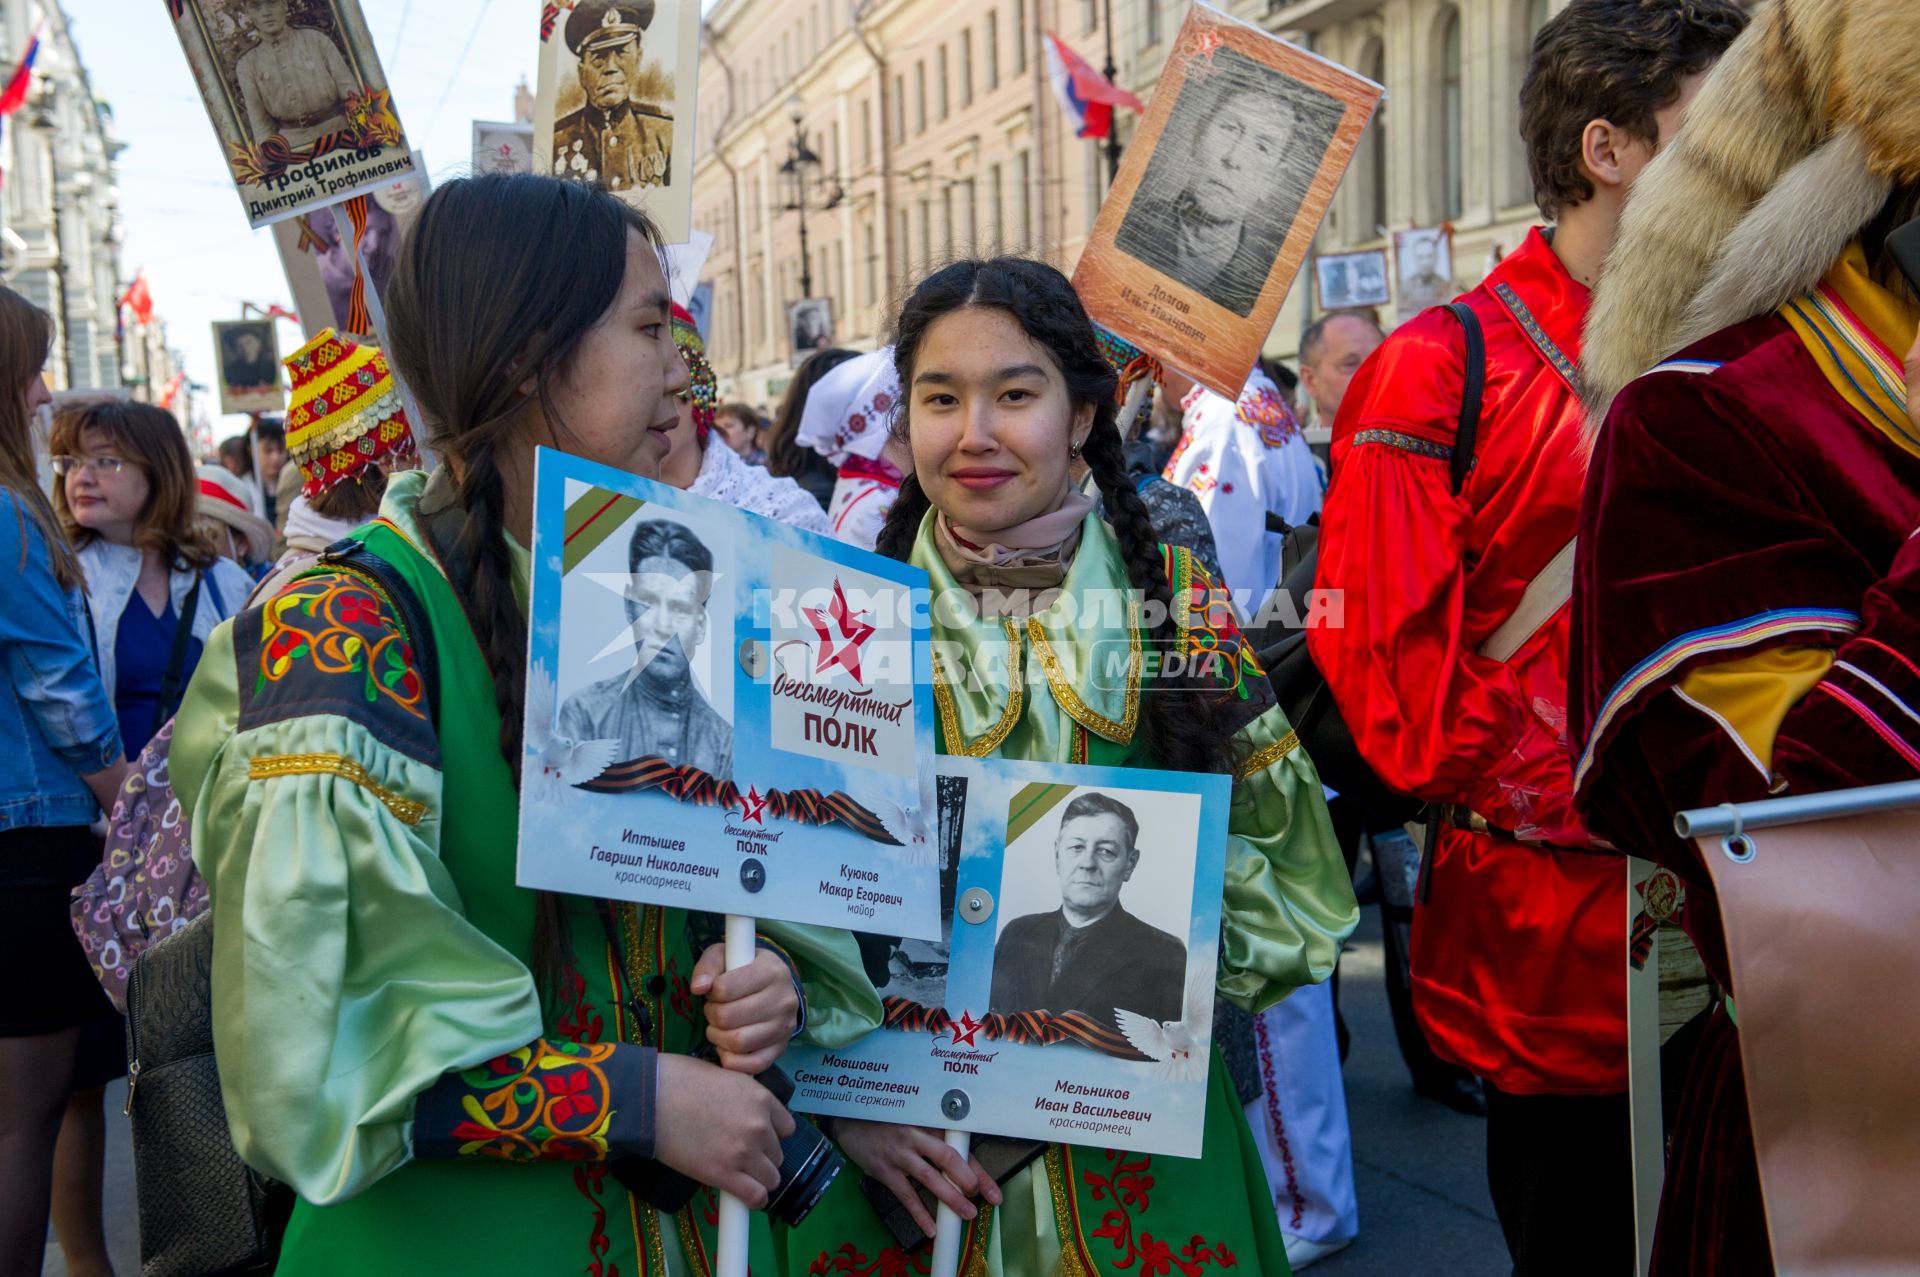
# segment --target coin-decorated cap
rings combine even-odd
[[[565,37],[569,48],[579,57],[592,50],[613,47],[638,39],[650,25],[655,12],[656,0],[581,0],[569,16],[565,29]]]

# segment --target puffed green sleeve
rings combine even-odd
[[[757,927],[760,938],[780,952],[792,968],[801,987],[804,1020],[799,1039],[818,1046],[830,1048],[846,1046],[879,1026],[883,1012],[879,996],[866,976],[857,945],[849,931],[762,920]]]
[[[1256,1012],[1276,1003],[1293,988],[1329,979],[1343,942],[1358,923],[1358,909],[1318,776],[1281,709],[1272,705],[1235,735],[1242,760],[1233,789],[1225,880],[1219,993]]]
[[[450,1071],[469,1069],[539,1041],[543,1023],[533,981],[525,966],[469,922],[438,850],[443,797],[437,745],[404,701],[418,693],[391,643],[393,627],[365,605],[345,620],[363,649],[343,642],[322,655],[345,660],[360,652],[352,675],[318,675],[312,652],[263,650],[257,609],[214,631],[181,708],[170,760],[176,791],[189,810],[194,856],[209,885],[214,918],[213,1017],[224,1099],[237,1150],[248,1163],[287,1182],[312,1203],[343,1200],[403,1164],[411,1154],[416,1100]]]

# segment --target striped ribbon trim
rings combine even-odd
[[[352,227],[353,237],[352,254],[354,265],[354,274],[346,326],[353,335],[362,336],[372,335],[372,325],[366,301],[367,284],[360,246],[368,225],[369,217],[368,197],[363,195],[348,199],[342,206]]]
[[[676,765],[654,755],[614,765],[592,780],[575,787],[593,793],[626,793],[658,788],[668,796],[682,802],[725,809],[741,806],[741,792],[732,780],[720,780],[692,765]],[[874,813],[843,792],[824,793],[814,788],[767,792],[765,811],[773,817],[816,825],[841,823],[872,842],[900,846]]]
[[[1694,630],[1669,642],[1629,671],[1616,685],[1602,705],[1577,766],[1574,778],[1576,789],[1584,783],[1584,777],[1593,764],[1598,743],[1603,740],[1613,719],[1639,696],[1696,657],[1710,653],[1731,654],[1745,648],[1800,631],[1813,630],[1850,635],[1859,628],[1859,613],[1837,609],[1775,609],[1719,626]]]
[[[1664,372],[1679,372],[1700,375],[1710,374],[1723,366],[1721,361],[1678,359],[1666,361],[1649,370],[1648,375]]]
[[[1920,753],[1866,704],[1850,693],[1823,680],[1814,689],[1828,695],[1861,719],[1873,732],[1909,766],[1920,773]]]
[[[1807,294],[1786,304],[1781,311],[1838,390],[1876,425],[1909,452],[1920,456],[1920,439],[1906,413],[1905,366],[1864,323],[1829,282],[1823,281]]]
[[[1122,1059],[1146,1061],[1152,1058],[1134,1048],[1118,1031],[1079,1011],[1056,1014],[1039,1011],[1027,1011],[1008,1014],[990,1013],[980,1020],[979,1036],[1012,1044],[1049,1046],[1064,1043],[1086,1047]],[[930,1008],[903,998],[890,997],[883,1000],[883,1028],[937,1035],[951,1031],[955,1021],[944,1009]]]

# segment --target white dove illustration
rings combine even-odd
[[[619,742],[611,739],[576,741],[557,732],[557,693],[555,681],[542,662],[530,665],[527,682],[525,733],[529,749],[535,752],[538,771],[528,771],[528,779],[537,782],[536,796],[547,801],[564,797],[566,789],[599,776],[616,761]]]
[[[937,850],[937,812],[934,756],[929,752],[920,756],[917,774],[918,805],[911,809],[905,808],[886,790],[856,777],[849,777],[849,796],[874,814],[890,835],[900,843],[900,848],[892,849],[905,863],[916,866],[931,863]]]
[[[1117,1027],[1131,1045],[1157,1063],[1151,1072],[1154,1079],[1171,1082],[1204,1081],[1208,1068],[1214,1003],[1209,981],[1210,967],[1196,957],[1189,959],[1190,974],[1185,1001],[1185,1013],[1180,1021],[1159,1022],[1129,1010],[1115,1009]]]

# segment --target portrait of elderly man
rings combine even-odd
[[[345,100],[363,91],[344,54],[327,31],[292,24],[288,0],[237,0],[229,7],[248,19],[259,42],[240,57],[234,75],[256,146],[277,135],[298,152],[325,134],[348,129]]]
[[[629,584],[625,603],[635,649],[635,664],[629,670],[587,686],[566,699],[559,714],[559,733],[578,741],[611,739],[618,742],[617,761],[656,756],[676,765],[691,765],[718,779],[731,778],[732,726],[713,709],[695,685],[691,664],[708,639],[707,601],[713,584],[713,556],[705,544],[683,524],[664,520],[643,520],[635,525],[629,545]]]
[[[1233,50],[1224,49],[1190,71],[1115,240],[1120,250],[1239,316],[1251,313],[1329,144],[1343,108],[1336,100],[1268,69]]]
[[[558,118],[555,124],[553,173],[558,177],[601,182],[615,193],[670,183],[673,119],[671,112],[636,97],[641,77],[643,35],[655,15],[656,0],[583,0],[570,14],[563,31],[567,45],[578,59],[578,74],[585,105]]]
[[[1115,1010],[1124,1009],[1161,1021],[1179,1020],[1183,1011],[1187,952],[1180,940],[1130,914],[1121,903],[1122,890],[1140,863],[1139,823],[1131,808],[1107,794],[1085,791],[1066,803],[1053,847],[1062,903],[1055,911],[1016,918],[1007,924],[996,945],[989,1010],[1002,1014],[1038,1010],[1059,1014],[1076,1011],[1115,1027]]]

